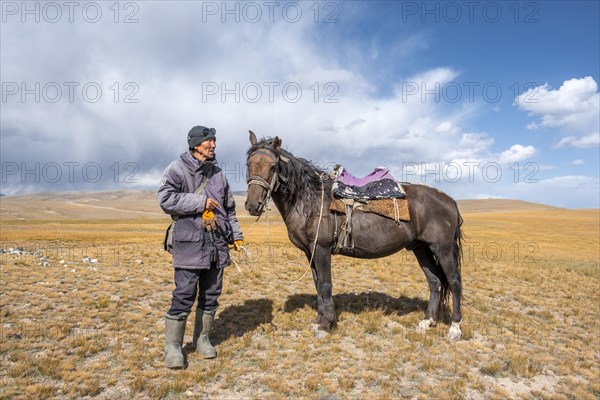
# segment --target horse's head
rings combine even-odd
[[[247,179],[248,187],[245,208],[251,215],[256,216],[262,213],[272,193],[277,189],[278,181],[278,165],[280,157],[279,152],[282,141],[278,137],[264,141],[264,145],[255,146],[258,142],[254,133],[250,130],[250,142],[252,146],[247,158],[247,168],[248,174]]]

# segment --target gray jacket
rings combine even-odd
[[[182,153],[179,159],[172,162],[165,170],[157,193],[160,206],[164,212],[172,216],[177,216],[173,232],[173,266],[177,268],[192,269],[209,269],[212,262],[216,262],[217,267],[222,268],[231,264],[226,236],[229,236],[229,241],[244,239],[235,212],[235,202],[224,172],[217,166],[216,161],[202,162],[194,158],[189,152]],[[206,232],[202,227],[201,215],[204,211],[207,197],[217,200],[221,206],[214,210],[220,230],[213,233]],[[199,186],[204,175],[210,177],[205,187],[198,195],[193,193]]]

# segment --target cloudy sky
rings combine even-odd
[[[480,2],[360,1],[336,2],[208,2],[180,1],[40,2],[2,1],[1,6],[1,192],[8,195],[29,192],[156,188],[165,167],[186,148],[186,132],[196,124],[217,128],[218,158],[235,190],[245,190],[244,164],[250,128],[260,136],[279,136],[288,150],[327,169],[336,162],[360,177],[379,164],[389,167],[399,180],[435,185],[456,198],[513,198],[566,207],[599,207],[600,79],[600,12],[598,1]]]

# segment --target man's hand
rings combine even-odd
[[[208,211],[212,211],[216,208],[220,207],[220,204],[215,200],[211,198],[207,198],[205,206],[205,210]]]

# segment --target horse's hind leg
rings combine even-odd
[[[414,253],[428,281],[430,293],[429,303],[426,312],[425,319],[420,322],[417,328],[418,332],[424,332],[430,327],[436,325],[439,317],[439,312],[442,296],[443,282],[445,278],[441,269],[438,265],[431,251],[427,245],[423,243],[419,243],[413,250]]]
[[[451,320],[452,320],[451,326],[447,337],[452,340],[458,340],[461,336],[460,324],[462,319],[461,308],[461,301],[462,289],[459,258],[459,255],[455,252],[453,243],[446,245],[431,246],[431,250],[435,253],[438,263],[442,269],[449,287],[452,297],[453,303]]]

